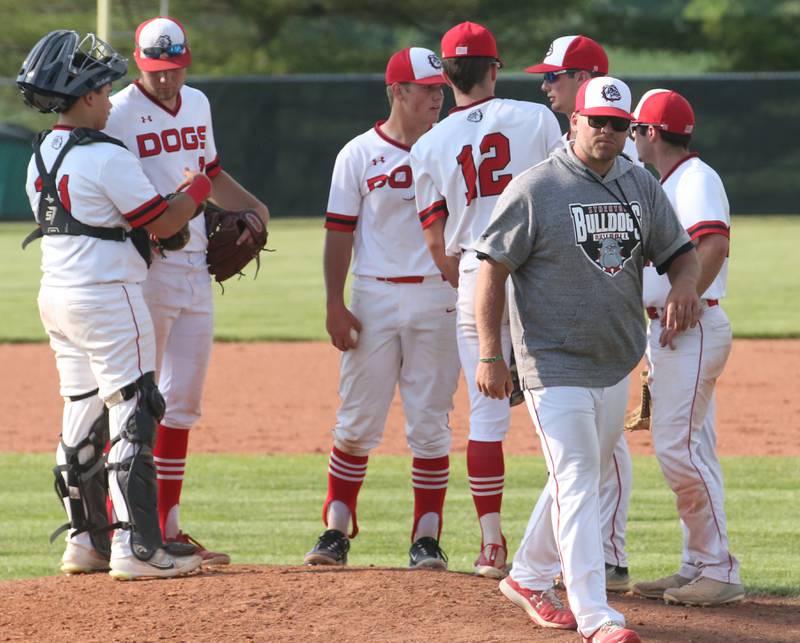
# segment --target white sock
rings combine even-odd
[[[336,530],[346,535],[348,534],[350,519],[350,511],[347,505],[342,502],[337,500],[333,500],[328,507],[327,522],[328,529]]]
[[[423,537],[430,537],[438,540],[439,520],[439,515],[435,512],[428,512],[421,517],[417,524],[416,531],[414,535],[414,541],[415,541]]]
[[[480,517],[480,522],[484,546],[490,544],[497,544],[502,545],[502,535],[500,523],[500,513],[497,512],[485,514]]]

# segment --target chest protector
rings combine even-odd
[[[69,136],[59,153],[50,171],[47,173],[40,151],[41,144],[52,130],[41,131],[33,141],[34,158],[41,182],[41,196],[36,217],[38,228],[26,237],[21,245],[23,249],[31,242],[45,235],[83,235],[106,240],[124,242],[130,239],[149,268],[151,261],[151,250],[149,236],[143,228],[128,230],[122,227],[103,227],[86,224],[76,219],[60,200],[56,180],[58,171],[67,153],[77,145],[86,145],[97,142],[103,142],[125,147],[122,142],[97,130],[86,128],[76,128],[70,132]]]

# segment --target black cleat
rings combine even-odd
[[[439,545],[439,541],[431,537],[422,537],[413,543],[409,551],[409,567],[417,569],[439,569],[443,570],[447,569],[448,558]]]
[[[347,561],[347,556],[350,546],[350,542],[346,535],[337,530],[326,530],[319,538],[313,549],[307,553],[304,559],[304,564],[311,565],[346,565]]]

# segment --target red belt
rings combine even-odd
[[[402,277],[375,277],[376,280],[386,282],[394,283],[413,284],[417,284],[422,283],[426,280],[424,276],[406,276]],[[441,277],[443,281],[447,279],[442,275]]]
[[[646,312],[649,319],[654,320],[659,319],[658,308],[654,307],[647,307]],[[709,307],[713,307],[719,305],[719,301],[716,299],[707,299],[702,301]]]

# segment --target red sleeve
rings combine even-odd
[[[157,219],[164,213],[168,206],[167,202],[162,196],[158,195],[157,196],[139,206],[139,207],[123,215],[133,228],[138,228],[153,222]]]
[[[710,234],[719,234],[725,236],[726,238],[730,238],[730,228],[723,221],[717,220],[711,220],[707,221],[702,221],[694,225],[687,229],[687,232],[692,240],[694,240],[702,236]]]
[[[330,212],[326,212],[325,229],[344,232],[354,232],[357,224],[358,217]]]
[[[436,220],[447,217],[449,213],[447,209],[445,200],[440,200],[435,202],[425,209],[419,212],[419,218],[423,229],[426,229],[432,225]]]
[[[206,175],[210,178],[213,178],[219,174],[222,170],[220,162],[219,157],[216,157],[215,159],[206,165],[205,170]]]

